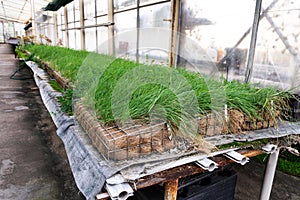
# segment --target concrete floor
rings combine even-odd
[[[65,156],[63,145],[55,133],[56,129],[40,98],[38,90],[33,79],[23,80],[16,80],[10,79],[10,75],[16,70],[16,61],[13,53],[9,45],[0,44],[0,136],[0,200],[32,200],[37,199],[41,200],[72,199],[82,199],[79,196]],[[31,74],[29,70],[22,71],[26,76]]]

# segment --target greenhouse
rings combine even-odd
[[[276,168],[299,179],[300,133],[300,36],[300,1],[290,0],[137,0],[1,0],[0,17],[0,49],[11,48],[14,55],[10,60],[17,67],[8,77],[13,80],[33,79],[44,106],[55,126],[55,133],[62,142],[68,164],[79,191],[87,199],[111,199],[115,200],[138,199],[163,199],[167,200],[186,199],[238,199],[239,173],[232,169],[233,165],[246,166],[254,160],[263,163],[265,171],[261,178],[262,182],[257,198],[264,200],[270,199]],[[8,65],[4,54],[1,66]],[[280,162],[285,162],[285,167],[281,167]],[[294,199],[300,199],[299,192]]]

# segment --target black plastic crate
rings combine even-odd
[[[293,95],[296,97],[290,99],[290,102],[292,110],[292,121],[300,121],[300,95],[298,94]]]
[[[178,200],[233,200],[234,198],[235,189],[237,177],[237,175],[235,171],[227,169],[213,173],[208,176],[203,177],[199,177],[199,179],[195,179],[192,184],[186,184],[186,187],[181,187],[178,192]]]
[[[177,196],[177,200],[233,200],[235,191],[237,176],[236,172],[231,169],[221,169],[211,173],[206,173],[181,179],[179,182],[179,187]],[[134,196],[129,198],[128,200],[164,200],[164,187],[159,185],[155,185],[135,192]]]

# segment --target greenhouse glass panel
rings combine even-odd
[[[59,29],[58,34],[58,40],[57,44],[60,45],[65,46],[66,45],[65,36],[65,31],[60,31],[66,27],[63,25],[60,26],[58,26],[58,31]]]
[[[80,50],[81,48],[81,34],[80,30],[75,30],[75,32],[76,44],[75,49]],[[80,27],[80,22],[76,22],[75,25],[75,27]]]
[[[75,17],[75,21],[79,21],[80,19],[80,13],[79,4],[79,0],[75,0],[73,4],[74,4],[74,9]]]
[[[84,11],[85,25],[94,25],[95,23],[95,1],[93,0],[86,0],[88,1],[84,1]]]
[[[146,62],[167,64],[169,48],[170,36],[171,35],[170,28],[170,22],[163,19],[170,19],[170,2],[166,3],[160,4],[145,7],[140,9],[140,25],[141,29],[139,33],[139,45],[138,58],[137,58],[139,62]],[[159,37],[154,37],[150,35],[156,35]]]
[[[13,22],[8,22],[4,23],[4,40],[5,40],[11,37],[15,37],[14,24]]]
[[[195,71],[200,71],[203,73],[210,73],[213,71],[218,71],[225,75],[227,79],[244,79],[244,73],[246,64],[247,52],[249,51],[250,41],[250,35],[245,33],[252,27],[255,7],[255,1],[251,0],[246,0],[242,1],[238,0],[228,0],[224,1],[214,0],[181,0],[182,16],[180,19],[180,32],[187,37],[180,37],[180,49],[178,61],[179,62],[178,66],[183,66]],[[224,56],[227,54],[228,58]]]
[[[76,45],[76,43],[75,30],[68,30],[69,44],[69,48],[75,49]],[[70,23],[72,24],[69,24],[69,28],[74,28],[74,23]]]
[[[137,6],[137,0],[114,0],[114,7],[115,11],[126,9],[136,6]]]
[[[94,52],[98,51],[96,49],[96,28],[86,28],[85,31],[85,47],[87,51],[96,51]]]
[[[55,42],[55,35],[54,37],[55,33],[55,28],[53,24],[50,24],[48,27],[49,31],[48,35],[49,33],[49,38],[52,40],[52,44],[55,44],[53,42]]]
[[[57,15],[58,25],[63,25],[64,23],[64,14],[63,9],[59,9],[61,10],[57,11]]]
[[[96,2],[97,6],[96,4],[97,8],[97,15],[101,15],[109,13],[108,12],[108,1],[106,0],[97,0]]]
[[[61,25],[62,23],[61,14],[59,13],[57,13],[57,25]]]
[[[127,52],[131,49],[136,49],[137,41],[136,27],[137,21],[137,11],[136,9],[134,10],[128,11],[115,14],[115,32],[116,34],[114,38],[115,50],[115,52],[118,56]]]
[[[0,22],[0,43],[3,43],[4,41],[4,23],[2,22]]]
[[[279,0],[272,8],[268,10],[269,5],[273,2],[270,0],[265,0],[262,6],[262,11],[267,10],[260,22],[257,41],[255,57],[252,76],[252,82],[258,82],[264,85],[274,85],[282,89],[290,89],[295,87],[299,87],[296,90],[300,92],[299,86],[300,84],[300,57],[299,53],[300,39],[299,35],[300,35],[300,1],[289,1]]]
[[[143,6],[149,4],[157,3],[163,1],[161,0],[140,0],[140,5]]]
[[[67,5],[67,9],[68,23],[71,23],[75,21],[74,12],[74,7],[73,3],[71,3]]]
[[[162,4],[161,4],[150,6],[145,7],[140,9],[140,28],[148,28],[157,27],[164,28],[168,28],[170,27],[170,23],[164,19],[169,19],[170,17],[170,3],[164,3]]]
[[[129,30],[136,29],[136,27],[137,19],[136,21],[137,15],[137,10],[131,10],[133,11],[129,11],[115,14],[115,30],[117,34],[121,33],[121,32]]]
[[[108,53],[108,29],[109,28],[101,26],[103,27],[97,27],[97,52],[100,52],[106,54]],[[101,17],[97,18],[97,24],[100,24],[107,23],[107,16],[103,16],[105,17]]]
[[[16,36],[20,36],[25,35],[25,32],[23,28],[24,28],[24,24],[16,23],[15,22],[15,26]],[[0,35],[2,32],[0,28],[0,30]],[[0,25],[1,27],[1,22]]]

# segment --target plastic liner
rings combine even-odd
[[[30,67],[34,74],[34,80],[39,88],[41,97],[45,105],[51,116],[53,121],[57,128],[57,133],[63,142],[68,158],[69,162],[76,184],[79,189],[87,199],[95,199],[96,194],[98,194],[104,186],[106,179],[116,173],[116,171],[101,162],[100,155],[93,149],[92,145],[87,137],[76,123],[73,118],[64,114],[61,110],[57,98],[61,93],[54,91],[48,82],[48,75],[33,62],[25,62]]]
[[[71,169],[78,188],[87,199],[95,199],[96,194],[100,193],[106,182],[109,182],[116,176],[121,174],[123,178],[118,185],[126,181],[134,181],[142,177],[156,173],[168,169],[189,163],[196,162],[197,160],[220,155],[233,150],[237,150],[237,148],[224,150],[210,153],[191,151],[188,152],[184,149],[177,149],[157,155],[153,155],[128,161],[118,162],[109,162],[102,157],[93,146],[90,139],[73,117],[65,115],[61,110],[57,98],[61,93],[54,91],[48,82],[48,75],[33,62],[30,61],[25,63],[33,70],[35,83],[39,88],[42,99],[52,118],[57,128],[57,134],[63,141]],[[205,138],[206,142],[213,145],[220,145],[230,143],[236,141],[252,141],[265,138],[277,138],[292,135],[300,135],[300,127],[299,123],[286,123],[276,128],[271,128],[231,135],[230,134],[213,136]]]

